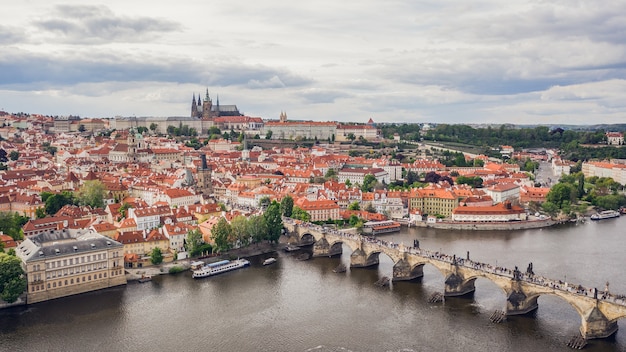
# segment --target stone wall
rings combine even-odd
[[[126,279],[124,275],[120,275],[116,277],[104,279],[100,279],[78,285],[72,285],[36,292],[28,293],[27,303],[30,304],[67,296],[93,291],[126,284]]]

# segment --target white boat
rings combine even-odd
[[[607,211],[603,211],[596,214],[591,215],[590,219],[593,220],[602,220],[611,218],[615,218],[620,216],[620,212],[613,210],[605,210]]]
[[[233,261],[225,260],[213,263],[206,264],[199,269],[193,271],[192,278],[202,278],[215,275],[237,269],[242,268],[249,265],[251,263],[245,259],[238,259]]]
[[[278,260],[277,259],[272,257],[267,259],[263,262],[263,265],[269,265],[274,263]]]

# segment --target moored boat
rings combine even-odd
[[[202,278],[215,275],[237,269],[242,268],[249,265],[251,263],[245,259],[238,259],[233,261],[225,260],[213,263],[206,264],[199,269],[193,271],[192,278]]]
[[[142,275],[142,276],[138,281],[139,283],[143,283],[148,282],[152,280],[152,277],[148,275]]]
[[[601,212],[591,215],[590,219],[593,220],[601,220],[619,217],[620,216],[620,212],[613,210],[606,210]]]
[[[267,258],[263,263],[263,265],[269,265],[274,263],[278,260],[276,258],[270,257],[272,258]]]

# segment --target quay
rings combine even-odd
[[[414,280],[423,276],[423,267],[428,264],[439,270],[444,278],[444,297],[466,296],[475,292],[474,282],[477,278],[482,277],[490,280],[502,289],[507,298],[504,312],[507,316],[528,314],[538,309],[537,299],[542,295],[553,295],[559,297],[571,305],[581,317],[580,333],[586,339],[608,338],[618,331],[617,321],[626,316],[626,295],[613,295],[608,292],[551,279],[532,273],[532,266],[525,272],[521,272],[516,266],[514,270],[470,260],[469,255],[465,258],[389,242],[378,239],[326,228],[309,223],[297,222],[288,218],[283,218],[288,243],[300,246],[312,245],[313,257],[341,255],[344,244],[351,249],[350,266],[356,268],[378,265],[380,253],[385,253],[394,263],[392,281]]]

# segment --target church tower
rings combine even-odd
[[[207,89],[205,98],[203,102],[202,109],[202,118],[204,119],[208,119],[212,117],[212,101],[210,97]]]
[[[280,116],[279,115],[280,122],[282,122],[283,123],[287,121],[287,116],[286,112],[281,111]]]
[[[194,93],[192,98],[191,113],[191,117],[194,118],[198,117],[198,113],[195,96],[195,93]]]
[[[137,149],[137,143],[136,136],[134,131],[135,130],[131,128],[129,131],[127,139],[128,150],[127,153],[127,160],[130,162],[136,162],[137,160],[137,155],[136,157]]]
[[[195,190],[197,194],[202,194],[205,199],[212,193],[212,183],[211,176],[212,170],[208,166],[206,158],[206,154],[201,154],[201,165],[197,169],[197,181],[195,185]]]

